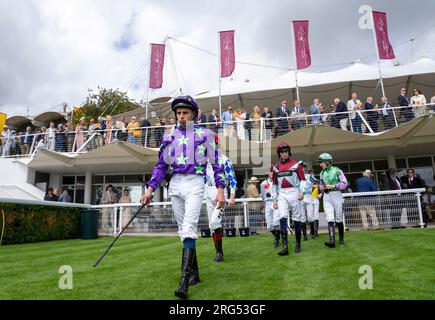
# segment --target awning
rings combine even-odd
[[[17,131],[18,132],[25,131],[26,127],[32,125],[32,119],[28,117],[20,116],[14,116],[12,117],[11,117],[6,120],[6,124],[13,130]]]
[[[61,123],[66,123],[66,115],[65,113],[53,112],[46,112],[36,116],[33,120],[33,124],[37,126],[44,126],[48,127],[50,123],[51,122],[55,122],[56,124]]]

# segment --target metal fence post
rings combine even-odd
[[[118,209],[117,207],[113,207],[112,210],[112,218],[113,232],[113,236],[116,236],[117,234],[117,209]]]
[[[249,210],[248,206],[248,202],[243,202],[244,216],[244,226],[245,228],[249,227],[248,218]]]
[[[421,194],[419,193],[416,194],[417,199],[417,203],[419,216],[420,223],[419,223],[421,228],[424,228],[423,216],[422,214],[421,197],[420,199]]]

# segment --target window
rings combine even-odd
[[[402,169],[407,168],[406,159],[396,159],[397,170],[398,169]]]
[[[349,168],[348,163],[333,163],[333,165],[341,169],[344,173],[349,172]]]
[[[349,173],[350,172],[361,172],[361,173],[367,169],[373,170],[371,161],[366,161],[364,162],[359,162],[349,163],[350,169]]]
[[[420,157],[416,158],[408,158],[408,163],[410,168],[417,167],[432,167],[432,161],[431,157]]]
[[[77,176],[77,184],[84,185],[85,185],[85,176]]]
[[[386,160],[376,160],[378,161],[374,161],[374,170],[379,171],[387,171],[389,169],[388,166],[388,161]]]
[[[65,185],[75,185],[75,176],[63,176],[62,180],[62,184]]]
[[[93,176],[92,180],[92,184],[103,184],[104,182],[104,176],[102,175],[97,175]]]
[[[106,178],[106,184],[121,183],[123,183],[123,180],[124,176],[122,175],[106,175],[105,180]]]
[[[133,175],[125,175],[124,179],[124,183],[137,184],[142,184],[142,179],[144,182],[143,177],[144,179],[143,174],[137,174]]]

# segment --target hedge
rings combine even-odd
[[[80,238],[80,209],[76,208],[18,204],[4,203],[0,203],[0,234],[3,227],[3,219],[2,210],[4,211],[5,217],[5,228],[1,245],[10,244],[17,244],[39,242],[56,240]]]

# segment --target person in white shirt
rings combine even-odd
[[[412,91],[414,92],[414,96],[411,98],[410,103],[413,108],[414,112],[415,118],[423,116],[427,114],[426,107],[426,99],[424,95],[422,94],[420,89],[416,88]]]
[[[357,100],[357,95],[354,91],[354,94],[353,92],[351,98],[347,103],[347,111],[351,111],[350,116],[353,132],[363,133],[362,132],[361,124],[362,122],[361,117],[357,114],[357,110],[361,109],[362,104],[360,100],[358,98]]]
[[[55,124],[54,122],[50,122],[50,126],[49,127],[46,131],[46,136],[47,150],[54,151],[55,149],[55,137],[56,131]]]

